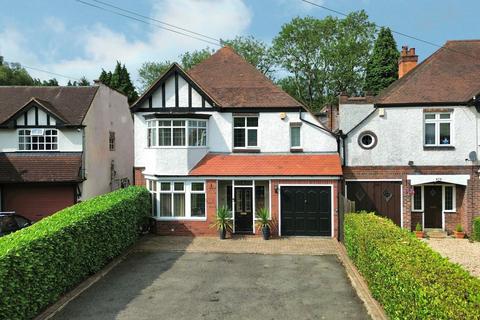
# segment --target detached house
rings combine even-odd
[[[255,212],[260,208],[268,208],[275,226],[272,233],[280,235],[314,235],[337,236],[337,192],[342,173],[335,136],[323,127],[301,104],[284,92],[230,48],[225,47],[187,72],[175,63],[133,106],[135,134],[135,180],[137,185],[146,185],[152,194],[153,216],[156,220],[156,231],[161,234],[179,234],[204,235],[217,233],[208,226],[215,220],[217,207],[227,207],[230,211],[235,233],[252,234],[257,232],[255,225]]]
[[[13,211],[35,221],[77,202],[128,185],[133,179],[133,123],[126,97],[102,84],[84,87],[0,87],[0,177],[1,211]]]
[[[375,97],[351,98],[343,95],[340,99],[340,128],[344,135],[343,151],[345,164],[344,171],[347,197],[356,202],[356,209],[374,210],[389,217],[400,226],[411,230],[418,223],[429,229],[438,229],[450,232],[460,223],[467,233],[471,233],[472,217],[480,215],[479,165],[478,161],[480,125],[480,40],[470,41],[448,41],[443,47],[417,66],[417,57],[414,49],[403,48],[399,64],[401,78]]]

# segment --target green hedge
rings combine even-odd
[[[475,241],[480,241],[480,217],[478,217],[473,220],[473,232],[472,236]]]
[[[427,244],[415,238],[412,233],[401,229],[389,220],[370,214],[347,214],[345,218],[345,244],[348,254],[365,278],[372,294],[383,306],[390,319],[480,319],[480,279],[475,278],[457,264],[453,264],[429,248]]]
[[[139,228],[150,211],[149,193],[145,188],[130,187],[91,199],[60,211],[53,215],[29,227],[4,237],[0,238],[0,319],[29,319],[34,317],[47,306],[54,302],[63,294],[87,277],[98,271],[111,260],[135,242],[139,234]]]

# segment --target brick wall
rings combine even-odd
[[[141,173],[146,169],[143,167],[134,167],[134,185],[139,186],[146,186],[146,183],[144,175]]]
[[[448,232],[452,232],[457,223],[461,223],[467,234],[471,234],[473,217],[480,215],[480,183],[478,175],[479,166],[386,166],[378,166],[374,167],[364,166],[357,167],[344,167],[344,179],[401,179],[403,187],[403,226],[413,230],[418,220],[418,215],[411,212],[411,196],[407,193],[411,187],[410,183],[407,179],[407,175],[418,174],[427,174],[450,175],[461,174],[470,175],[470,179],[467,186],[456,186],[457,193],[456,195],[457,213],[445,213],[445,227]]]

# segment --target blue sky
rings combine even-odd
[[[14,61],[78,78],[83,75],[90,79],[96,78],[102,68],[112,69],[117,59],[125,63],[136,80],[136,71],[143,61],[175,60],[183,51],[204,48],[207,44],[83,5],[73,0],[0,0],[0,53],[8,61]],[[124,8],[136,11],[145,15],[218,38],[231,38],[237,35],[252,35],[269,43],[283,25],[294,17],[308,15],[320,18],[335,14],[296,0],[104,0]],[[480,26],[478,20],[480,0],[417,0],[400,1],[382,0],[311,0],[336,10],[348,12],[365,9],[373,22],[442,45],[447,39],[465,39],[480,38]],[[395,34],[398,46],[407,45],[414,47],[422,60],[437,48]],[[50,79],[51,75],[30,71],[36,77]],[[64,84],[65,79],[57,78]]]

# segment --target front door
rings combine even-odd
[[[252,188],[246,187],[235,187],[235,199],[234,197],[235,205],[235,233],[253,233],[253,207]]]
[[[425,228],[442,228],[442,186],[424,186],[424,207],[425,205],[424,220]]]

